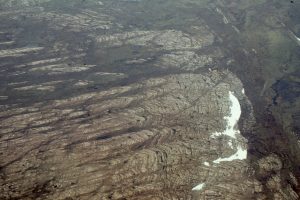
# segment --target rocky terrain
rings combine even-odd
[[[105,199],[188,199],[214,200],[257,199],[295,200],[300,198],[299,113],[299,76],[300,52],[299,41],[300,29],[297,11],[300,7],[299,1],[295,3],[269,0],[244,1],[184,0],[149,1],[113,0],[102,1],[88,0],[40,0],[0,1],[0,41],[0,199]]]

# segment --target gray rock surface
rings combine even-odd
[[[162,199],[207,200],[264,199],[294,200],[299,199],[299,147],[294,128],[297,116],[297,95],[292,95],[292,108],[288,94],[297,94],[297,45],[294,35],[299,35],[292,21],[286,20],[287,13],[292,11],[285,3],[274,1],[223,1],[191,0],[141,1],[49,0],[0,1],[0,56],[0,199],[47,199],[68,200],[83,199],[123,200]],[[287,92],[282,90],[288,80],[293,80],[291,89]],[[280,114],[286,110],[293,110],[287,114]]]
[[[33,186],[43,184],[43,190],[50,192],[42,199],[61,199],[77,196],[83,199],[106,199],[113,198],[146,199],[163,198],[170,199],[179,197],[189,199],[196,196],[202,199],[211,198],[216,195],[227,199],[242,198],[243,191],[252,194],[256,191],[252,184],[258,182],[250,176],[251,171],[246,160],[242,159],[235,159],[218,163],[212,162],[220,157],[228,157],[236,152],[239,144],[246,150],[246,140],[239,135],[232,143],[232,147],[226,143],[231,139],[225,136],[216,137],[212,138],[213,133],[224,129],[226,122],[222,117],[229,115],[230,105],[228,91],[234,91],[242,103],[247,97],[241,93],[242,86],[239,80],[230,73],[223,73],[215,71],[202,75],[190,74],[172,75],[159,78],[149,79],[143,82],[100,92],[89,93],[68,99],[53,101],[44,106],[37,104],[32,106],[0,113],[6,119],[2,121],[1,126],[2,143],[1,147],[3,172],[7,177],[2,186],[2,195],[7,198],[24,197],[31,191]],[[205,191],[191,190],[201,182],[205,183]],[[134,94],[134,90],[142,91]],[[209,166],[202,164],[207,161]],[[16,192],[11,191],[12,186]]]

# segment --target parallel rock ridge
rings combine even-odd
[[[137,200],[168,199],[200,200],[271,199],[295,200],[300,198],[296,192],[299,185],[296,177],[280,156],[272,152],[265,152],[256,160],[250,160],[252,154],[247,136],[256,133],[253,129],[257,123],[248,90],[235,73],[234,64],[239,63],[231,57],[229,50],[237,49],[238,54],[251,54],[245,49],[237,45],[240,41],[227,44],[226,39],[236,37],[243,30],[233,23],[236,16],[225,11],[223,1],[190,0],[186,1],[178,0],[153,1],[137,0],[84,0],[8,0],[0,1],[0,47],[0,199],[99,200]],[[232,1],[228,6],[251,6],[253,1]],[[265,1],[257,1],[258,6]]]
[[[215,71],[203,75],[189,74],[173,75],[148,80],[139,84],[135,84],[124,87],[118,87],[108,91],[97,92],[79,96],[75,98],[53,101],[44,106],[37,104],[30,107],[0,113],[2,118],[1,129],[2,138],[1,149],[1,162],[5,176],[2,194],[8,198],[21,197],[33,198],[34,196],[27,196],[33,188],[43,186],[40,190],[45,193],[43,199],[64,199],[68,197],[77,197],[81,199],[149,199],[162,198],[169,199],[181,197],[187,199],[198,196],[202,198],[211,198],[222,196],[230,199],[243,197],[243,191],[253,195],[255,180],[249,177],[249,169],[245,157],[230,159],[231,162],[214,162],[220,158],[229,157],[241,148],[246,149],[246,140],[238,134],[234,139],[225,135],[212,137],[214,132],[224,130],[226,122],[224,116],[230,115],[231,102],[229,97],[229,91],[234,91],[241,101],[246,97],[242,93],[242,86],[239,80],[229,73],[222,73]],[[205,183],[204,190],[192,189],[201,182]],[[143,91],[137,94],[129,94],[136,89]],[[204,161],[212,166],[205,166]]]

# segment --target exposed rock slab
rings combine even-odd
[[[97,93],[92,93],[64,100],[55,101],[45,106],[36,105],[21,110],[17,109],[1,113],[2,118],[7,118],[1,122],[1,150],[2,154],[1,165],[3,166],[2,193],[6,198],[18,197],[31,198],[38,186],[43,185],[42,199],[64,199],[68,197],[76,197],[82,199],[112,199],[127,198],[131,199],[180,198],[190,199],[197,196],[204,198],[211,198],[216,195],[231,198],[240,198],[242,194],[241,190],[246,190],[250,194],[254,192],[253,181],[248,175],[249,168],[246,160],[236,160],[229,162],[212,163],[217,158],[231,156],[241,144],[246,149],[246,140],[239,135],[232,146],[226,145],[230,138],[224,137],[212,138],[213,132],[225,129],[226,120],[222,119],[229,113],[230,104],[228,92],[234,91],[241,102],[245,102],[241,82],[229,73],[222,73],[215,71],[204,75],[189,74],[173,75],[160,78],[150,79],[144,82]],[[201,191],[191,189],[201,182],[205,183],[205,190]],[[211,163],[211,166],[205,166],[203,162]],[[142,92],[133,93],[137,89]]]

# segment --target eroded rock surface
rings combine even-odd
[[[288,27],[284,17],[286,5],[277,9],[280,3],[265,1],[233,1],[229,3],[222,1],[190,0],[142,1],[47,0],[0,1],[0,60],[0,199],[60,199],[64,200],[79,199],[120,199],[162,199],[207,200],[260,199],[299,200],[299,179],[297,154],[299,145],[291,136],[293,123],[285,119],[297,118],[297,114],[281,116],[276,109],[291,109],[286,101],[288,95],[281,90],[282,84],[295,74],[297,62],[295,36],[299,35],[296,28]],[[283,47],[290,59],[283,58],[277,47]],[[283,81],[271,86],[278,79],[290,73]],[[268,13],[277,13],[281,13],[275,18]],[[272,101],[281,106],[270,105]],[[266,57],[274,58],[271,63]],[[265,8],[270,12],[262,12]]]
[[[215,196],[222,196],[228,199],[237,198],[242,198],[242,191],[253,194],[255,180],[250,176],[251,172],[246,160],[237,158],[229,162],[213,162],[219,158],[229,157],[237,151],[240,146],[247,150],[246,140],[239,135],[235,141],[226,136],[212,137],[214,132],[224,130],[227,122],[223,117],[230,114],[231,103],[229,97],[229,91],[233,92],[244,104],[246,96],[242,94],[242,86],[239,80],[231,74],[214,71],[203,75],[190,74],[174,75],[150,79],[139,84],[134,84],[124,87],[117,87],[107,91],[91,93],[63,100],[53,101],[43,106],[39,104],[24,108],[1,113],[1,117],[7,118],[1,122],[2,139],[1,152],[3,171],[5,175],[2,193],[7,198],[22,197],[32,198],[34,194],[28,195],[39,185],[43,185],[43,189],[46,193],[41,196],[45,199],[64,199],[68,197],[77,197],[81,199],[113,199],[126,198],[131,199],[180,198],[191,199],[192,197],[211,198]],[[205,191],[192,191],[192,187],[205,182]],[[251,122],[251,112],[248,118]],[[233,143],[228,146],[228,140]],[[204,162],[210,163],[204,166]]]

